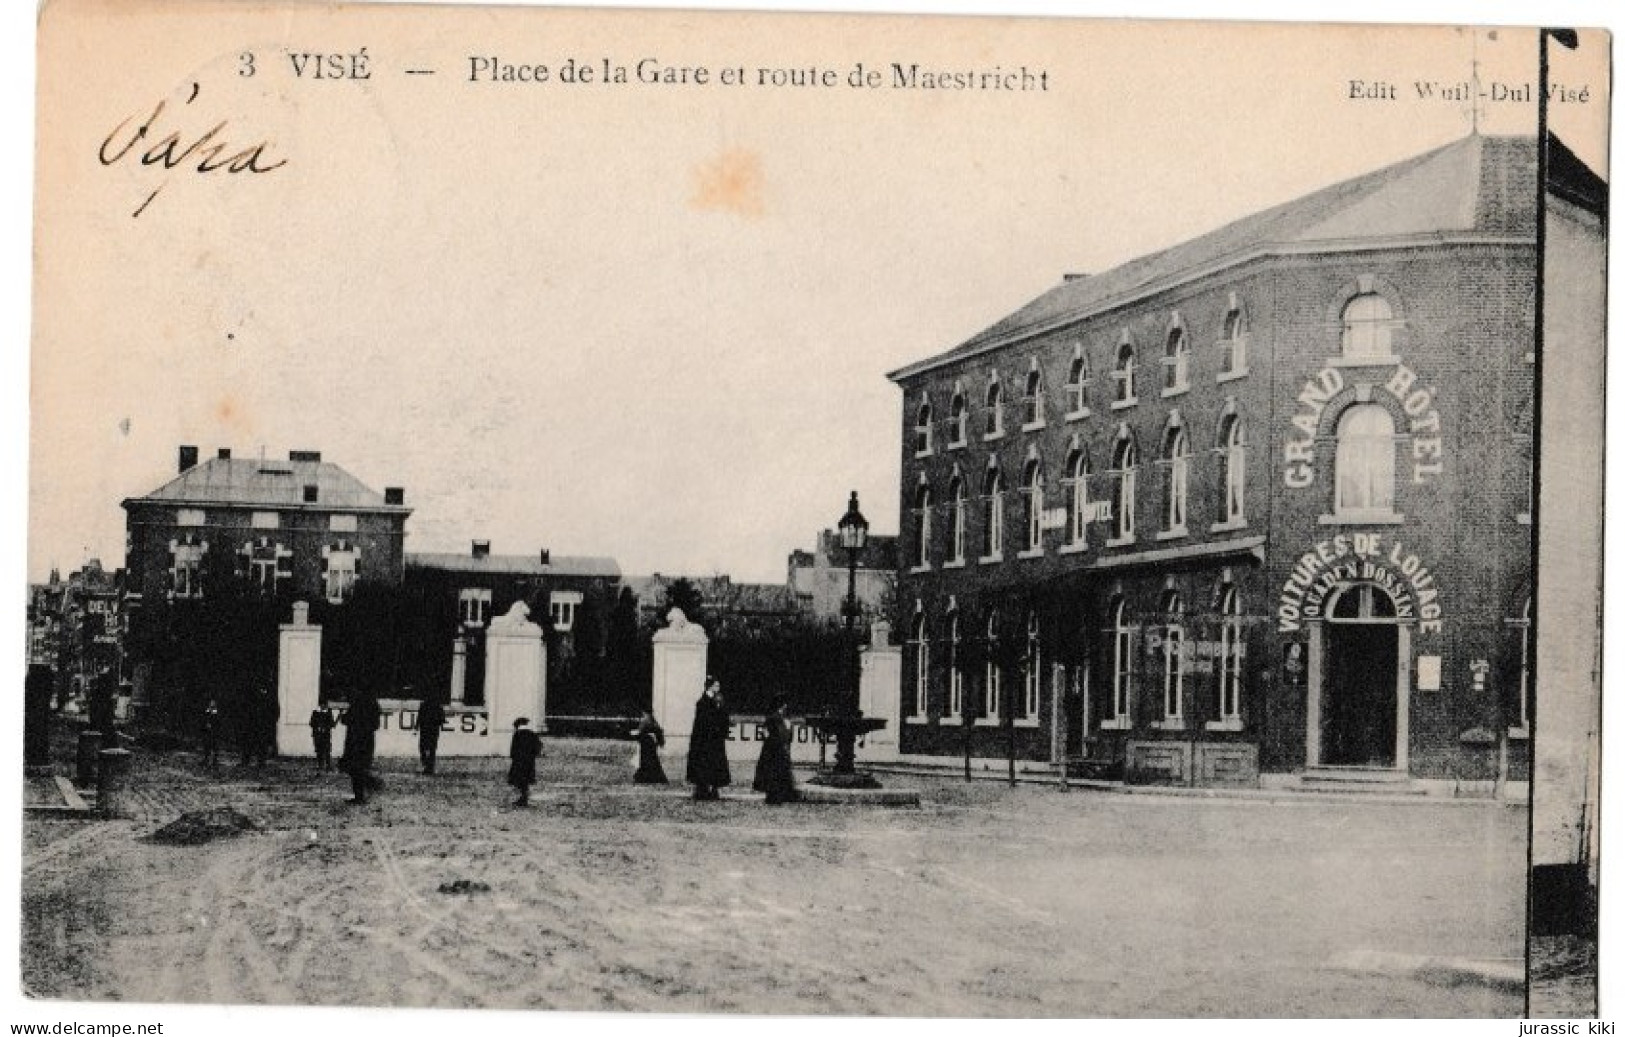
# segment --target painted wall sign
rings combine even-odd
[[[1401,541],[1385,542],[1382,533],[1359,533],[1328,538],[1301,556],[1282,588],[1277,608],[1277,633],[1298,633],[1303,622],[1323,620],[1327,596],[1337,587],[1354,581],[1376,584],[1392,599],[1397,620],[1416,623],[1420,634],[1435,634],[1442,630],[1442,613],[1434,577],[1416,553],[1407,549]]]
[[[1424,484],[1442,471],[1443,463],[1439,413],[1433,406],[1436,389],[1416,386],[1417,374],[1403,364],[1395,364],[1392,375],[1381,386],[1397,403],[1409,419],[1410,445],[1413,484]],[[1301,438],[1284,440],[1284,482],[1288,488],[1306,488],[1314,483],[1315,446],[1325,405],[1346,386],[1345,376],[1338,367],[1327,366],[1306,381],[1297,399],[1300,409],[1290,422]]]

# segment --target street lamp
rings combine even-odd
[[[855,742],[858,737],[883,727],[886,721],[862,718],[860,706],[860,660],[854,626],[861,611],[856,594],[856,572],[859,554],[867,544],[869,524],[859,510],[857,491],[852,491],[846,512],[837,523],[839,543],[848,553],[848,593],[843,608],[846,638],[851,658],[846,687],[843,691],[841,703],[821,717],[807,719],[823,738],[833,733],[837,745],[834,771],[820,776],[817,782],[842,787],[879,787],[871,776],[857,772],[855,768]]]

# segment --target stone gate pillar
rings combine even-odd
[[[280,626],[277,678],[278,724],[276,744],[280,755],[314,756],[314,751],[309,728],[310,713],[318,707],[320,692],[322,627],[308,623],[308,603],[294,602],[292,622]]]
[[[686,756],[695,713],[695,704],[704,690],[708,661],[708,637],[700,626],[690,622],[680,609],[674,607],[668,614],[668,625],[653,635],[653,678],[651,710],[663,729],[672,754]]]
[[[899,726],[901,722],[901,649],[890,641],[890,624],[883,620],[877,620],[871,626],[870,644],[862,651],[859,693],[859,705],[865,716],[887,719],[887,727],[865,735],[863,757],[875,761],[897,760],[899,752]]]
[[[546,732],[546,649],[541,628],[528,620],[529,608],[523,601],[517,601],[507,614],[493,621],[486,633],[484,698],[494,750],[505,754],[517,717],[529,717],[532,730]]]

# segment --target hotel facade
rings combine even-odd
[[[1535,142],[1477,135],[1317,192],[1096,276],[1074,276],[961,345],[890,374],[903,393],[899,617],[904,644],[900,752],[1046,764],[1132,781],[1245,786],[1288,780],[1485,783],[1526,777],[1534,686],[1530,666],[1535,314]],[[1601,227],[1581,210],[1557,209],[1600,252]]]

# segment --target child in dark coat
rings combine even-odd
[[[530,787],[536,781],[536,763],[541,751],[541,743],[538,735],[528,727],[529,719],[522,717],[516,720],[510,748],[510,766],[507,782],[518,790],[518,796],[513,805],[517,807],[527,806]]]

